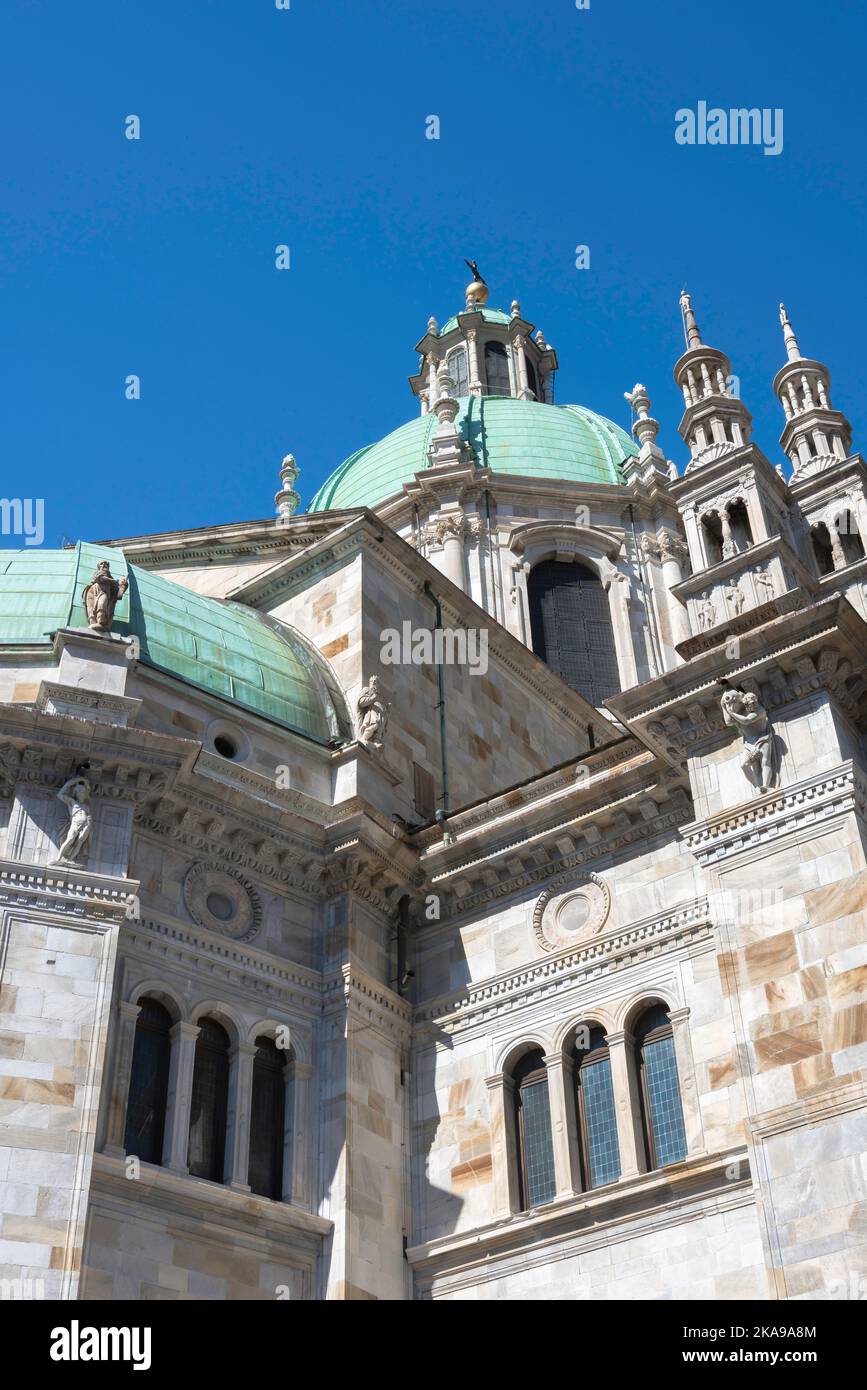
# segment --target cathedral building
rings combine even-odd
[[[867,473],[822,362],[805,356],[782,309],[780,455],[763,454],[725,352],[705,344],[688,296],[681,301],[687,345],[673,372],[684,401],[676,463],[665,457],[645,386],[632,388],[633,434],[556,394],[557,352],[516,303],[496,310],[477,276],[460,311],[418,341],[413,419],[341,463],[302,513],[290,455],[270,519],[0,554],[0,1280],[17,1297],[78,1300],[846,1299],[867,1291]]]

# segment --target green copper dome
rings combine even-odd
[[[296,631],[245,606],[198,594],[157,574],[128,564],[120,549],[83,543],[65,551],[30,549],[0,552],[0,645],[49,645],[57,628],[88,626],[81,599],[83,590],[100,560],[108,560],[114,578],[128,577],[130,587],[116,607],[113,632],[139,637],[141,662],[321,743],[350,736],[343,699],[325,662]]]
[[[470,397],[462,398],[456,424],[462,436],[473,447],[477,463],[499,473],[524,477],[619,485],[623,482],[621,470],[622,461],[638,452],[628,434],[607,419],[577,405],[556,406],[509,397]],[[342,464],[321,487],[309,505],[309,512],[373,506],[400,492],[403,485],[428,466],[428,448],[438,423],[433,412],[408,422],[378,442],[360,449]]]

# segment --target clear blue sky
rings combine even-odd
[[[730,353],[763,450],[777,463],[782,414],[769,386],[784,357],[776,306],[785,299],[806,352],[830,364],[834,402],[847,412],[864,447],[865,197],[863,62],[867,22],[857,4],[596,0],[583,12],[570,0],[506,0],[488,7],[450,1],[296,0],[283,12],[269,0],[5,1],[0,26],[0,118],[2,122],[2,495],[46,498],[46,545],[271,516],[282,454],[297,455],[303,500],[344,457],[416,413],[405,378],[418,366],[412,349],[432,312],[442,321],[463,305],[464,255],[477,257],[500,307],[515,297],[560,353],[559,401],[579,401],[627,425],[623,390],[645,381],[668,455],[685,464],[677,427],[681,403],[670,372],[683,343],[676,296],[688,286],[706,339]],[[776,158],[750,147],[681,147],[674,142],[675,110],[698,104],[784,108],[784,152]],[[276,244],[291,246],[292,270],[274,269]],[[576,244],[591,246],[591,270],[574,269]],[[140,375],[142,400],[124,399],[124,379]],[[441,140],[425,140],[425,117],[440,116]],[[127,115],[141,117],[141,140],[124,138]]]

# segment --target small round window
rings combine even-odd
[[[230,899],[224,894],[217,892],[211,892],[206,899],[206,908],[213,916],[221,921],[229,921],[234,913],[234,906]]]
[[[214,746],[216,751],[223,757],[229,759],[235,759],[238,753],[238,747],[234,740],[225,734],[220,734],[214,740]]]

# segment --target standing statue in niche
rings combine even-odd
[[[55,864],[71,864],[78,860],[91,836],[93,817],[90,802],[91,788],[85,777],[77,774],[68,780],[56,795],[69,809],[70,821],[66,837],[60,847]]]
[[[776,756],[775,737],[767,713],[754,692],[745,692],[735,689],[726,689],[721,698],[721,706],[725,725],[739,729],[743,743],[743,754],[741,766],[746,778],[758,793],[767,793],[772,787],[776,777]]]
[[[388,711],[390,707],[382,698],[379,688],[378,677],[373,676],[368,685],[362,689],[357,702],[359,740],[369,747],[381,750],[388,721]]]
[[[82,596],[89,627],[92,631],[102,634],[110,634],[116,606],[127,590],[128,580],[125,576],[118,580],[111,575],[109,561],[103,560],[98,563],[97,568],[85,589]]]
[[[717,619],[716,609],[712,599],[711,591],[707,590],[702,597],[702,601],[698,607],[698,618],[701,631],[708,631],[716,625]]]
[[[725,597],[730,608],[734,610],[735,617],[740,616],[744,608],[745,598],[736,578],[732,578],[729,582],[724,591]]]

